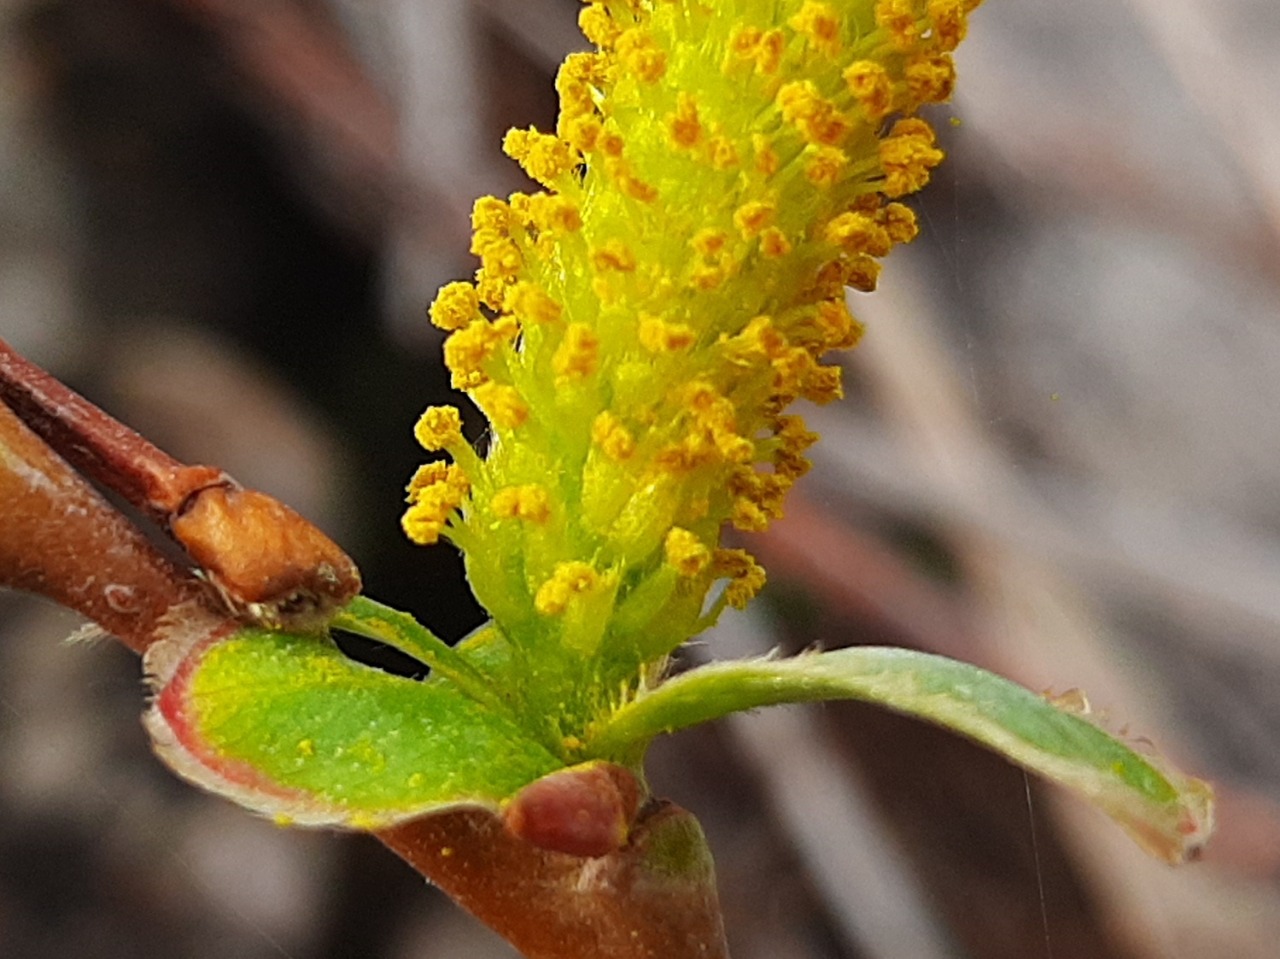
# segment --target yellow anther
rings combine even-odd
[[[691,245],[695,251],[705,257],[712,257],[721,253],[724,249],[728,238],[725,232],[717,228],[703,228],[695,233],[691,240]]]
[[[585,37],[591,42],[602,49],[607,49],[613,46],[621,31],[605,7],[597,3],[593,3],[580,11],[578,21],[579,27]]]
[[[893,82],[887,71],[880,63],[873,61],[856,61],[844,70],[843,75],[850,92],[861,108],[864,115],[871,123],[878,123],[893,110]]]
[[[417,422],[414,429],[415,438],[427,451],[436,451],[460,444],[463,440],[461,415],[458,409],[452,406],[431,406],[426,409]]]
[[[757,133],[752,135],[752,145],[755,169],[767,178],[776,174],[780,166],[780,159],[769,137],[765,134]]]
[[[708,140],[706,146],[707,159],[714,170],[723,171],[736,167],[740,161],[737,147],[733,140],[723,135],[717,135]]]
[[[505,293],[504,308],[523,324],[542,325],[552,325],[559,321],[563,308],[539,286],[529,281],[521,280],[509,287]]]
[[[926,13],[932,21],[932,40],[941,51],[953,51],[964,38],[967,32],[967,14],[968,4],[963,0],[929,0]]]
[[[667,564],[671,566],[683,577],[691,578],[701,575],[711,564],[711,551],[694,533],[679,527],[672,527],[664,541],[664,553]]]
[[[536,593],[534,601],[535,609],[543,615],[551,616],[563,613],[575,597],[593,592],[599,588],[602,583],[602,577],[590,564],[578,561],[573,561],[558,564],[551,577],[540,586]]]
[[[808,180],[820,188],[827,188],[839,181],[847,168],[848,157],[839,147],[820,147],[810,153],[805,163],[805,174]]]
[[[680,91],[677,95],[677,104],[675,112],[667,117],[672,143],[679,148],[689,149],[697,144],[702,134],[702,128],[699,119],[696,98],[688,91]]]
[[[851,128],[850,121],[839,110],[833,102],[821,96],[813,82],[808,80],[786,83],[779,89],[776,100],[784,121],[793,125],[808,143],[823,146],[835,146],[844,140]]]
[[[623,462],[635,454],[636,444],[632,435],[613,413],[606,410],[598,414],[592,424],[592,442],[601,449],[608,458],[616,462]]]
[[[483,196],[474,201],[471,218],[472,229],[476,232],[491,231],[504,235],[510,227],[510,206],[504,201],[494,196]]]
[[[480,319],[479,308],[479,297],[475,288],[471,283],[459,281],[446,284],[440,289],[430,308],[429,316],[433,325],[448,331],[458,330]]]
[[[541,133],[532,129],[527,130],[511,129],[503,140],[503,151],[518,161],[529,176],[545,186],[553,187],[567,174],[582,162],[580,153],[569,144],[552,134]]]
[[[666,73],[667,53],[657,47],[649,31],[638,26],[627,30],[616,39],[616,51],[619,64],[629,73],[644,83],[656,83]]]
[[[428,545],[437,541],[451,517],[468,495],[471,484],[459,466],[438,461],[420,467],[409,484],[409,506],[402,518],[402,527],[410,539],[420,545]]]
[[[765,228],[771,224],[776,213],[776,206],[772,203],[761,201],[749,201],[738,208],[734,215],[734,223],[746,240],[760,234]]]
[[[768,227],[761,232],[760,239],[760,249],[764,256],[775,259],[787,256],[792,251],[792,244],[780,228],[774,227]]]
[[[589,326],[582,323],[572,323],[567,329],[564,337],[553,357],[553,369],[557,376],[571,380],[584,378],[594,374],[598,366],[600,344],[598,334]]]
[[[841,50],[840,31],[841,27],[839,15],[830,4],[811,0],[806,0],[799,12],[788,20],[788,25],[798,32],[804,34],[815,47],[828,57],[835,57]]]
[[[954,64],[949,54],[944,53],[922,58],[908,64],[905,70],[905,77],[908,93],[915,104],[940,103],[949,101],[954,91],[956,76]]]
[[[489,381],[480,385],[471,391],[472,397],[493,424],[500,428],[515,429],[521,426],[528,420],[529,408],[517,389],[512,386]]]
[[[845,212],[831,219],[824,228],[824,236],[827,242],[840,247],[847,253],[864,253],[873,256],[883,257],[890,251],[892,244],[888,231],[878,223],[872,215],[859,212]]]
[[[875,10],[875,18],[878,25],[887,32],[894,47],[903,51],[911,49],[918,43],[919,29],[914,8],[916,0],[878,0]]]
[[[667,322],[657,317],[642,315],[639,322],[638,337],[642,347],[654,353],[681,351],[688,348],[696,341],[696,334],[688,324]]]
[[[593,267],[600,272],[614,272],[629,273],[635,271],[637,263],[635,255],[631,248],[623,241],[619,239],[609,239],[592,251],[591,258]]]
[[[503,518],[511,518],[524,520],[540,525],[546,523],[550,516],[550,500],[547,492],[543,487],[533,484],[506,487],[495,491],[491,500],[491,507],[496,517]]]
[[[538,193],[529,197],[529,217],[532,225],[540,231],[561,234],[574,233],[582,227],[581,213],[578,204],[566,197],[556,194]]]

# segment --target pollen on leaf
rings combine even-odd
[[[834,57],[839,53],[841,48],[839,16],[830,4],[811,0],[806,0],[799,12],[788,20],[788,25],[798,32],[804,34],[816,48],[828,57]]]
[[[735,351],[746,354],[755,354],[773,359],[781,356],[788,346],[787,338],[775,325],[772,317],[767,315],[759,315],[752,318],[732,342],[732,346]]]
[[[441,288],[431,306],[429,315],[432,324],[443,330],[451,331],[460,329],[480,318],[479,309],[479,297],[475,288],[471,283],[459,281],[446,284]]]
[[[674,568],[682,577],[691,578],[699,576],[711,565],[711,550],[694,533],[679,527],[672,527],[664,541],[664,553],[667,564]]]
[[[473,397],[495,427],[509,429],[517,429],[528,420],[529,408],[515,387],[490,381],[478,386],[471,391]]]
[[[598,335],[590,326],[582,323],[570,324],[560,345],[553,356],[553,368],[557,376],[569,379],[582,379],[595,373],[598,365],[600,343]]]
[[[536,484],[527,484],[501,488],[492,495],[491,507],[496,517],[521,519],[538,524],[545,524],[550,516],[550,500],[546,489]]]
[[[459,467],[444,460],[435,460],[419,466],[411,478],[406,488],[408,502],[412,503],[418,501],[427,489],[438,486],[448,486],[455,487],[462,483],[465,490],[465,475]]]
[[[552,616],[562,614],[576,596],[593,592],[602,584],[602,576],[589,564],[578,560],[558,564],[551,577],[538,588],[534,600],[535,609],[543,615]]]
[[[461,416],[459,410],[452,406],[431,406],[426,409],[415,425],[414,432],[415,438],[424,449],[434,452],[461,444],[463,440]]]
[[[767,75],[776,73],[781,63],[782,55],[785,49],[785,38],[780,30],[776,28],[765,31],[756,26],[744,25],[736,30],[730,38],[729,55],[734,58],[745,61],[754,61],[757,71]]]
[[[722,256],[717,259],[700,262],[693,267],[689,274],[689,284],[696,289],[715,289],[722,286],[737,272],[737,263],[726,256]]]
[[[560,119],[562,120],[594,112],[593,90],[602,79],[600,67],[602,58],[598,53],[579,52],[568,55],[556,75],[555,86],[560,99]]]
[[[775,428],[775,434],[779,443],[773,457],[774,470],[781,476],[793,480],[807,473],[811,467],[811,463],[803,453],[819,439],[819,434],[808,429],[803,418],[797,415],[779,416]]]

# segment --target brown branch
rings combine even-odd
[[[71,465],[121,496],[173,536],[237,618],[271,627],[305,631],[324,628],[332,614],[360,591],[361,581],[355,563],[322,531],[273,497],[242,487],[219,468],[181,463],[61,383],[0,340],[0,398],[39,436],[70,461]]]
[[[41,594],[88,617],[140,654],[163,634],[163,621],[172,611],[181,608],[208,609],[206,586],[162,556],[143,536],[4,405],[0,403],[0,511],[4,524],[0,542],[0,584]]]

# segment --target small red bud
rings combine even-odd
[[[527,785],[507,802],[503,814],[507,831],[541,849],[583,857],[600,857],[620,849],[627,841],[641,799],[641,787],[635,776],[625,767],[601,761],[593,761],[552,773]]]

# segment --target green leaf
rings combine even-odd
[[[1081,715],[1069,712],[1016,684],[971,665],[928,654],[894,648],[858,647],[779,660],[769,659],[714,663],[696,668],[644,693],[617,711],[590,737],[588,752],[601,757],[629,755],[658,734],[684,728],[734,712],[766,705],[836,699],[856,699],[874,703],[941,725],[991,748],[1019,765],[1076,790],[1116,820],[1147,852],[1171,862],[1181,862],[1193,855],[1212,831],[1212,792],[1206,783],[1180,774],[1137,752]]]
[[[158,692],[146,720],[160,756],[186,779],[283,822],[377,828],[450,806],[477,805],[492,808],[528,783],[562,767],[564,762],[531,738],[506,712],[476,701],[447,679],[433,676],[422,682],[391,675],[348,659],[326,638],[244,628],[231,635],[206,639],[189,651]]]

